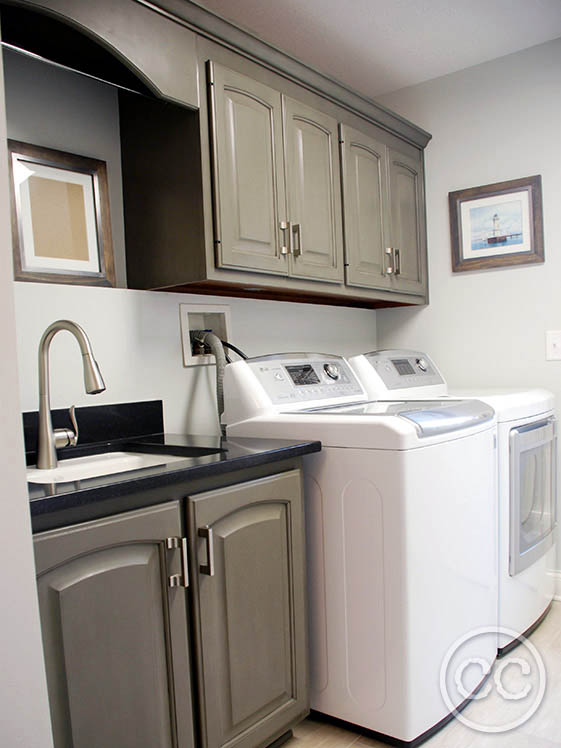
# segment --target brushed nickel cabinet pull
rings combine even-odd
[[[215,571],[214,568],[214,548],[213,529],[208,526],[198,528],[198,536],[206,540],[207,560],[207,564],[201,564],[199,568],[201,574],[204,574],[210,576],[214,576]]]
[[[188,554],[188,549],[187,538],[183,537],[181,540],[181,550],[183,573],[183,586],[188,589],[189,586],[189,577]]]
[[[395,248],[394,252],[395,264],[395,275],[397,276],[401,274],[401,269],[400,250]]]
[[[212,61],[207,61],[209,99],[210,131],[211,162],[213,182],[213,199],[214,219],[213,223],[214,233],[214,242],[220,246],[222,238],[222,226],[221,209],[219,193],[218,146],[217,115],[215,81],[215,71]]]
[[[166,540],[166,546],[168,550],[181,549],[181,556],[182,572],[179,574],[173,574],[168,577],[169,586],[172,588],[177,587],[189,588],[188,553],[187,538],[169,537]]]
[[[292,225],[292,237],[293,241],[292,250],[292,254],[296,257],[302,255],[302,233],[301,224],[297,223]]]
[[[290,254],[290,223],[286,221],[280,221],[279,225],[282,236],[280,250],[280,254],[284,256]]]
[[[382,276],[392,275],[394,272],[394,267],[392,263],[393,253],[393,248],[389,247],[384,250],[384,256],[382,264]],[[388,255],[390,259],[389,264],[386,264],[386,262]]]

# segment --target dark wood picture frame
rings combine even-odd
[[[11,215],[13,244],[14,280],[86,285],[115,286],[115,272],[106,163],[103,161],[18,141],[8,139],[8,153],[9,159]],[[35,164],[91,176],[94,206],[95,226],[99,271],[29,269],[25,268],[22,220],[22,208],[19,194],[14,177],[14,164],[16,160],[25,163]]]
[[[452,272],[459,272],[469,270],[479,270],[544,262],[544,241],[541,174],[528,177],[456,191],[449,193],[449,203],[452,261]],[[500,197],[517,193],[526,193],[528,222],[528,249],[509,252],[505,251],[508,238],[519,235],[524,239],[523,232],[504,236],[487,236],[488,246],[478,249],[478,257],[469,257],[469,250],[464,247],[464,230],[462,224],[462,205],[484,198]],[[487,202],[492,206],[492,201]]]

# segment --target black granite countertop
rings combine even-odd
[[[154,435],[112,440],[105,443],[67,449],[60,453],[61,463],[67,458],[114,451],[148,452],[184,456],[184,460],[71,482],[42,484],[28,483],[33,531],[36,532],[85,521],[167,501],[184,499],[187,495],[258,477],[258,468],[321,451],[321,442],[249,438],[222,439],[212,436],[194,436],[167,434]]]

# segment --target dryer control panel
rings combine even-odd
[[[296,406],[300,403],[304,405],[312,401],[332,399],[340,397],[352,397],[359,399],[364,398],[364,391],[352,370],[343,357],[325,354],[277,354],[273,356],[264,356],[250,359],[246,362],[274,405],[287,405]]]
[[[382,350],[368,353],[350,359],[351,364],[361,379],[368,376],[368,369],[377,375],[378,386],[377,397],[384,397],[384,391],[407,390],[413,388],[446,386],[443,378],[437,368],[427,354],[418,351],[402,350]]]
[[[384,383],[388,390],[401,389],[407,387],[417,387],[443,384],[444,380],[430,359],[425,353],[401,350],[386,350],[365,354],[365,358],[376,371]]]

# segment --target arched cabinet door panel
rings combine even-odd
[[[283,232],[280,223],[285,220],[285,196],[282,143],[281,95],[267,86],[209,61],[208,67],[211,126],[213,148],[214,209],[216,256],[218,266],[223,267],[252,269],[270,273],[288,274],[287,258],[282,249]]]
[[[37,534],[34,541],[42,632],[55,748],[99,748],[116,745],[120,748],[170,748],[194,746],[185,589],[168,587],[168,574],[178,562],[177,551],[167,549],[166,538],[181,535],[181,516],[178,502]]]
[[[288,203],[288,218],[291,225],[291,275],[296,277],[338,282],[344,282],[344,270],[342,236],[342,221],[337,120],[283,95],[286,176]]]
[[[305,715],[308,709],[304,545],[300,471],[294,470],[240,485],[196,495],[188,499],[189,525],[198,542],[191,543],[196,622],[195,632],[199,681],[204,685],[204,701],[200,704],[203,746],[213,748],[226,745],[241,748],[265,744],[270,737],[283,731],[290,720]]]
[[[394,278],[396,290],[411,293],[425,294],[426,290],[426,253],[425,242],[423,181],[421,155],[418,160],[396,150],[389,149],[389,165],[390,203],[392,246],[399,253],[395,262],[396,268]]]
[[[340,125],[340,131],[345,237],[346,281],[348,285],[361,287],[386,289],[391,287],[391,261],[385,253],[386,247],[390,246],[389,237],[390,232],[387,193],[387,145],[346,125]]]

